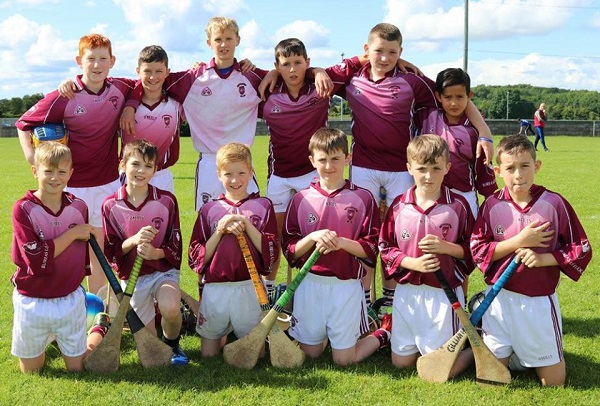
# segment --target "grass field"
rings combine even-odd
[[[600,396],[600,263],[598,256],[600,237],[600,201],[598,197],[598,174],[592,169],[600,149],[600,138],[547,137],[550,152],[539,154],[543,164],[536,181],[564,195],[576,209],[597,255],[577,284],[565,277],[558,290],[562,307],[567,374],[567,387],[560,389],[541,389],[531,370],[516,374],[508,387],[485,389],[474,384],[474,370],[446,385],[427,384],[417,377],[416,370],[398,371],[391,366],[389,350],[381,350],[363,363],[349,368],[340,368],[332,365],[330,352],[319,360],[307,360],[302,368],[290,372],[273,369],[267,360],[261,360],[253,371],[242,371],[231,368],[219,357],[209,360],[200,359],[198,337],[184,337],[182,346],[192,361],[188,367],[145,370],[138,363],[133,340],[129,335],[124,336],[121,367],[117,373],[105,376],[88,373],[70,374],[65,371],[63,361],[55,349],[48,350],[48,365],[40,375],[23,375],[19,372],[17,359],[10,355],[12,319],[11,287],[9,280],[14,268],[10,258],[12,204],[28,189],[37,187],[15,139],[0,139],[0,147],[5,156],[0,166],[3,174],[0,210],[0,243],[4,253],[1,257],[0,312],[0,405],[19,404],[132,404],[157,405],[184,404],[343,404],[347,405],[394,404],[498,405],[549,404],[588,405],[597,403]],[[182,156],[174,171],[184,241],[188,241],[196,214],[193,207],[194,175],[196,159],[190,139],[182,139]],[[258,137],[253,148],[255,163],[262,191],[266,181],[267,137]],[[196,279],[184,259],[182,270],[182,286],[194,294]],[[473,273],[470,292],[483,288],[481,273]]]

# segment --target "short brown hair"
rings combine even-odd
[[[445,140],[441,137],[435,134],[423,134],[412,139],[407,146],[407,158],[421,164],[434,164],[439,157],[443,157],[448,163],[449,159],[449,147]]]
[[[212,33],[217,32],[222,32],[227,29],[232,29],[239,38],[239,28],[236,20],[230,18],[224,17],[216,17],[212,17],[209,21],[206,27],[205,31],[209,40]]]
[[[85,50],[89,49],[89,50],[97,48],[107,48],[111,57],[113,56],[112,52],[112,48],[111,41],[107,37],[100,34],[90,34],[84,36],[80,38],[79,45],[79,57],[83,56]]]
[[[216,154],[216,165],[218,170],[223,169],[224,165],[230,163],[245,162],[251,170],[253,168],[252,163],[252,154],[250,148],[246,145],[242,143],[237,142],[233,142],[224,145],[219,148]]]
[[[34,166],[37,167],[44,165],[51,168],[57,168],[61,162],[66,161],[72,166],[72,156],[70,148],[60,142],[52,141],[46,141],[39,144],[36,148],[34,154]]]
[[[336,151],[342,151],[346,157],[349,153],[348,144],[348,140],[346,134],[342,131],[336,128],[322,127],[313,134],[309,142],[309,150],[310,156],[313,156],[316,151],[321,151],[330,154]]]
[[[137,154],[141,155],[146,162],[154,162],[157,166],[158,154],[158,150],[154,143],[141,139],[136,139],[126,144],[123,148],[122,153],[121,161],[124,165],[128,159]]]
[[[168,67],[168,56],[165,50],[161,46],[157,45],[151,45],[143,48],[140,52],[138,58],[138,67],[143,63],[150,63],[157,62],[159,63],[164,62],[165,66]]]
[[[524,152],[529,152],[535,162],[536,158],[536,153],[534,144],[528,139],[526,135],[517,134],[503,137],[500,141],[497,147],[496,152],[496,161],[499,166],[501,163],[501,154],[506,153],[504,154],[515,155]]]
[[[296,55],[304,57],[306,60],[308,57],[306,48],[302,41],[296,38],[289,38],[282,40],[276,45],[275,50],[275,62],[279,63],[278,56],[288,57],[292,55]]]
[[[392,24],[386,23],[379,23],[372,28],[369,33],[368,40],[369,44],[376,37],[380,38],[387,41],[398,41],[401,46],[402,44],[402,36],[399,28]]]

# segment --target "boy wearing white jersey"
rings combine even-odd
[[[505,136],[497,147],[495,172],[504,180],[505,187],[486,199],[480,209],[471,240],[471,249],[474,261],[484,274],[486,285],[493,285],[514,255],[525,267],[510,278],[483,317],[483,339],[490,349],[506,366],[534,368],[543,386],[563,386],[566,376],[565,362],[562,343],[562,322],[556,290],[562,273],[577,282],[592,258],[592,250],[585,232],[572,207],[562,196],[534,183],[535,176],[542,163],[536,159],[535,145],[524,135]]]
[[[179,284],[182,247],[178,205],[175,196],[169,192],[154,187],[148,183],[156,171],[158,154],[156,146],[144,140],[134,140],[124,146],[120,166],[126,176],[126,184],[104,201],[102,208],[104,229],[106,241],[104,250],[109,261],[115,264],[117,273],[124,285],[129,278],[136,256],[144,259],[134,293],[131,299],[131,305],[147,328],[154,332],[155,301],[161,314],[162,340],[173,349],[171,365],[188,365],[188,358],[179,346],[179,342],[182,319],[180,311],[181,294]]]
[[[393,301],[391,349],[393,366],[405,368],[414,366],[419,356],[427,354],[438,349],[458,331],[458,320],[445,294],[433,272],[441,270],[464,306],[461,284],[474,268],[469,249],[469,240],[474,220],[466,200],[442,184],[444,177],[450,169],[448,144],[440,137],[433,134],[424,134],[411,140],[407,149],[407,168],[416,183],[405,193],[397,197],[389,208],[382,226],[379,241],[380,250],[385,276],[397,282]],[[465,351],[460,356],[451,374],[455,375],[466,368],[472,360],[471,351]]]
[[[286,213],[283,231],[283,252],[290,264],[300,266],[316,248],[322,255],[294,294],[294,314],[299,323],[290,328],[290,335],[298,340],[303,351],[310,357],[317,357],[322,354],[328,339],[331,345],[334,364],[347,365],[363,360],[389,341],[390,318],[383,319],[382,327],[366,337],[359,339],[367,330],[366,305],[360,278],[364,275],[363,263],[373,265],[377,256],[377,237],[379,229],[379,212],[373,197],[367,190],[354,186],[344,178],[344,169],[351,159],[348,149],[347,137],[341,130],[330,128],[321,128],[312,136],[309,144],[310,160],[320,177],[308,188],[298,192],[292,199]]]
[[[87,243],[91,234],[95,234],[95,228],[88,223],[88,210],[85,202],[64,190],[73,172],[72,157],[70,148],[56,142],[44,142],[37,147],[33,159],[32,172],[38,183],[38,189],[30,191],[14,204],[12,213],[13,233],[11,257],[17,268],[12,276],[14,317],[11,353],[19,359],[21,372],[36,372],[42,369],[45,363],[45,350],[50,341],[56,339],[68,371],[82,371],[85,354],[100,342],[106,331],[107,325],[93,327],[86,342],[86,315],[85,292],[81,284],[89,271],[89,254]]]

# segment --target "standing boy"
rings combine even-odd
[[[538,109],[534,114],[534,125],[536,132],[534,147],[537,152],[537,146],[539,141],[541,141],[544,151],[548,151],[545,141],[544,129],[546,124],[547,119],[546,112],[546,107],[545,103],[541,103]]]
[[[88,209],[84,202],[64,190],[73,172],[72,157],[69,148],[56,142],[44,142],[37,147],[33,159],[32,172],[38,183],[38,190],[28,192],[14,204],[12,213],[13,233],[11,257],[17,268],[12,276],[14,316],[11,353],[19,359],[21,372],[35,372],[41,370],[45,363],[45,350],[49,342],[56,339],[68,371],[82,371],[84,358],[88,347],[99,342],[106,332],[107,325],[93,327],[86,346],[86,315],[85,292],[81,284],[89,270],[89,253],[87,245],[90,235],[95,233],[95,228],[88,223]]]
[[[442,271],[459,298],[464,298],[461,285],[474,268],[469,249],[469,240],[474,220],[466,200],[443,185],[444,177],[451,168],[449,147],[445,140],[433,134],[424,134],[411,140],[407,149],[407,168],[416,183],[404,194],[397,197],[389,208],[381,230],[379,242],[382,261],[386,278],[393,278],[397,282],[393,303],[393,323],[391,343],[393,365],[402,368],[414,366],[419,356],[437,350],[457,331],[458,321],[450,304],[434,273],[438,269]],[[453,375],[465,369],[472,360],[470,351],[461,354],[453,370]]]
[[[258,107],[260,100],[256,90],[266,72],[257,69],[244,74],[234,55],[235,50],[240,42],[239,29],[236,20],[223,17],[212,17],[206,28],[207,44],[215,54],[209,64],[202,64],[186,71],[170,73],[166,79],[164,87],[168,94],[181,104],[190,127],[193,145],[199,155],[196,171],[196,210],[224,192],[223,188],[216,175],[215,155],[220,146],[235,141],[251,146],[255,136]],[[137,107],[141,99],[142,89],[139,85],[127,105]],[[124,130],[136,131],[129,127],[133,120],[123,120]],[[252,180],[251,191],[258,191],[257,181]]]
[[[249,241],[249,247],[258,272],[263,276],[269,273],[279,254],[279,245],[276,236],[276,220],[270,200],[247,191],[248,185],[252,180],[254,175],[250,147],[240,143],[230,143],[220,147],[216,155],[217,175],[225,192],[217,199],[209,202],[200,209],[192,234],[189,250],[189,266],[198,274],[205,285],[201,294],[200,310],[197,320],[197,331],[201,337],[201,353],[204,358],[219,355],[222,339],[232,331],[239,339],[249,333],[262,320],[262,313],[252,281],[236,236],[244,233]]]
[[[350,170],[352,182],[368,190],[375,196],[379,196],[382,186],[387,191],[386,206],[390,206],[394,198],[403,193],[414,183],[407,169],[406,149],[414,128],[413,118],[415,111],[421,108],[437,108],[434,83],[430,79],[411,73],[404,73],[395,65],[402,51],[402,35],[396,26],[386,23],[380,23],[372,28],[364,48],[369,60],[349,82],[344,90],[344,95],[352,110],[353,159]],[[493,150],[490,132],[476,107],[469,101],[465,112],[485,141],[481,144],[489,150],[486,154],[490,162]],[[393,281],[383,281],[383,294],[387,299],[386,305],[391,305],[395,285]],[[365,289],[370,286],[371,275],[365,283]]]
[[[66,190],[86,202],[90,213],[90,224],[95,227],[99,243],[102,247],[102,231],[101,206],[104,199],[118,189],[118,132],[119,118],[126,99],[136,81],[128,79],[107,78],[109,71],[114,65],[115,61],[110,40],[99,34],[88,34],[79,40],[79,53],[75,60],[83,73],[77,76],[75,83],[77,88],[73,100],[60,96],[57,90],[48,94],[20,118],[16,124],[22,149],[28,162],[33,163],[33,148],[30,132],[34,127],[48,123],[63,123],[69,132],[68,146],[72,150],[74,171]],[[89,292],[96,293],[104,284],[105,278],[97,259],[92,255],[92,272],[88,281]]]
[[[420,110],[419,115],[422,132],[441,136],[446,142],[449,148],[449,161],[451,165],[448,173],[444,178],[444,184],[457,193],[461,194],[469,203],[473,215],[475,218],[478,210],[478,201],[477,192],[486,198],[498,188],[492,167],[485,165],[483,156],[476,157],[476,151],[479,135],[464,112],[473,94],[470,87],[470,76],[460,68],[448,68],[438,73],[436,80],[436,90],[435,95],[441,106],[441,109]]]
[[[338,129],[321,128],[312,136],[309,144],[310,160],[319,175],[319,180],[314,181],[309,188],[300,191],[292,198],[286,214],[283,232],[283,251],[290,264],[300,266],[315,248],[323,254],[296,291],[294,297],[294,315],[299,322],[290,329],[290,335],[298,340],[303,351],[310,357],[319,357],[323,352],[328,339],[331,344],[334,364],[345,365],[355,363],[367,357],[389,341],[390,318],[386,318],[379,330],[359,340],[360,335],[367,331],[366,305],[360,278],[364,274],[363,263],[373,266],[377,256],[377,237],[379,229],[379,212],[373,197],[367,190],[354,186],[344,178],[344,168],[351,160],[346,135]]]
[[[490,349],[505,365],[509,365],[509,358],[513,358],[514,364],[534,368],[543,386],[563,386],[566,377],[565,364],[562,342],[562,322],[556,290],[562,273],[577,282],[592,257],[592,251],[585,232],[572,207],[562,196],[534,183],[534,178],[542,163],[536,157],[534,145],[523,135],[514,135],[502,138],[497,148],[495,172],[504,180],[505,187],[490,197],[482,204],[471,240],[471,249],[475,262],[484,274],[486,283],[490,285],[498,278],[513,256],[527,267],[512,276],[493,302],[483,318],[484,341]]]
[[[147,328],[153,331],[155,314],[155,301],[161,314],[162,340],[173,348],[172,365],[186,365],[189,360],[179,346],[179,339],[182,320],[180,309],[181,294],[179,284],[182,249],[178,205],[175,196],[169,192],[156,188],[149,183],[157,168],[158,150],[153,144],[143,140],[134,140],[124,146],[120,167],[125,172],[126,182],[117,192],[106,199],[102,207],[103,222],[106,237],[105,252],[108,259],[115,264],[119,278],[124,281],[128,279],[137,254],[144,260],[131,301],[131,305]]]

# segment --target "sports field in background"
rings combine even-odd
[[[288,372],[271,368],[267,356],[251,371],[240,371],[228,366],[221,357],[205,360],[200,358],[199,337],[182,338],[182,346],[192,361],[188,367],[145,370],[139,365],[133,339],[126,333],[122,345],[121,367],[117,373],[105,376],[88,373],[70,374],[65,371],[63,362],[57,351],[50,349],[47,353],[48,365],[40,375],[21,375],[17,359],[10,355],[12,319],[11,287],[9,280],[14,268],[10,258],[12,203],[36,185],[16,139],[0,138],[0,148],[4,156],[0,165],[2,175],[0,199],[0,243],[4,254],[0,258],[0,405],[16,404],[161,405],[190,404],[289,404],[373,405],[436,404],[456,405],[557,404],[584,405],[597,404],[600,396],[600,206],[597,156],[600,151],[600,138],[566,137],[547,137],[548,153],[540,152],[542,167],[535,181],[566,197],[574,207],[586,230],[596,255],[579,282],[575,283],[564,276],[558,290],[563,318],[564,340],[567,368],[567,383],[564,389],[541,389],[533,372],[527,371],[516,374],[508,387],[485,389],[474,384],[474,369],[448,384],[436,385],[422,382],[414,369],[402,371],[392,368],[388,349],[381,350],[361,364],[347,368],[332,366],[330,351],[319,360],[307,360],[302,368]],[[182,286],[196,297],[196,278],[187,265],[187,245],[196,216],[193,206],[196,154],[193,150],[190,138],[183,138],[180,162],[173,168],[177,197],[179,201],[184,247],[184,260],[182,266]],[[253,149],[255,166],[261,190],[265,190],[268,137],[257,137]],[[476,270],[471,277],[470,293],[483,289],[482,275]],[[283,267],[278,279],[285,280]]]

